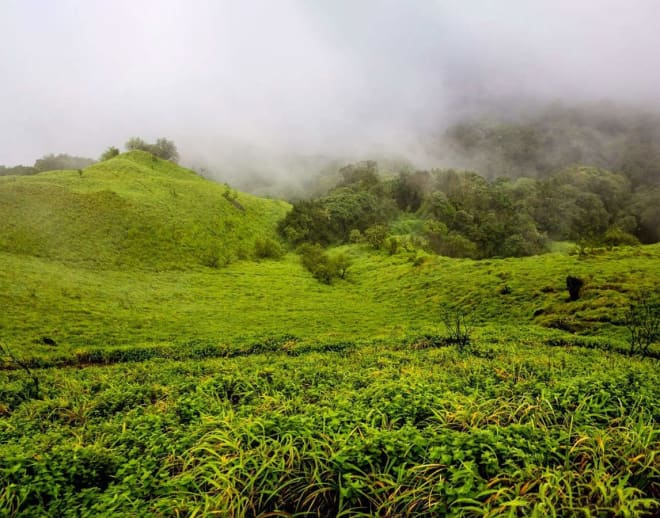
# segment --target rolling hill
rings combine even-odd
[[[80,170],[48,172],[28,177],[0,177],[0,252],[31,256],[92,269],[145,269],[158,270],[181,269],[199,266],[221,266],[252,254],[255,238],[274,237],[276,222],[287,212],[288,204],[237,193],[233,196],[224,196],[226,187],[202,178],[190,171],[141,151],[133,151]]]
[[[654,516],[660,508],[658,458],[659,373],[657,343],[646,357],[626,356],[625,309],[637,293],[658,290],[660,244],[592,251],[576,256],[565,250],[537,256],[489,260],[453,259],[402,247],[391,253],[364,243],[331,248],[328,254],[343,254],[351,261],[346,278],[320,284],[292,252],[274,260],[254,257],[255,240],[272,236],[289,205],[234,192],[142,152],[132,152],[82,170],[0,178],[0,515],[17,516],[496,516],[504,514],[539,516]],[[469,346],[459,348],[447,340],[442,311],[461,311],[474,325]],[[565,282],[569,274],[585,281],[579,300],[569,300]]]

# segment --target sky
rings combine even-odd
[[[660,107],[660,1],[654,0],[363,0],[0,0],[0,165],[30,164],[48,152],[97,157],[110,145],[120,147],[133,135],[150,141],[162,136],[176,141],[184,163],[196,163],[219,169],[239,169],[242,163],[266,170],[285,156],[296,155],[365,158],[385,153],[413,157],[421,152],[420,139],[472,111],[491,106],[513,106],[531,101],[617,101]]]

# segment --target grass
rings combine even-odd
[[[481,261],[429,258],[416,267],[409,254],[402,253],[391,257],[359,245],[341,249],[354,260],[347,279],[329,286],[318,283],[300,264],[297,256],[290,254],[280,261],[240,261],[219,269],[199,267],[188,271],[160,271],[94,270],[12,254],[0,254],[0,302],[4,309],[0,317],[4,338],[26,352],[45,353],[89,346],[111,346],[135,343],[184,342],[196,339],[230,342],[272,335],[292,334],[302,338],[333,339],[399,338],[441,330],[441,312],[444,307],[458,305],[474,316],[478,328],[485,330],[501,327],[540,332],[553,336],[558,334],[595,336],[616,344],[624,344],[627,335],[621,321],[627,300],[640,289],[654,290],[660,253],[660,245],[617,250],[584,258],[554,253],[530,258]],[[582,276],[586,280],[581,299],[570,303],[564,282],[567,274]],[[59,343],[58,349],[38,343],[46,336]]]
[[[225,187],[199,177],[194,173],[140,151],[133,151],[91,166],[82,171],[55,171],[27,177],[0,177],[0,250],[8,253],[39,257],[90,269],[143,269],[160,270],[185,269],[200,265],[217,267],[252,255],[255,238],[275,237],[275,225],[288,209],[287,203],[239,194],[235,202],[223,197]]]
[[[312,351],[295,356],[279,351],[219,359],[191,360],[153,359],[145,362],[39,371],[43,393],[41,399],[24,399],[25,376],[17,371],[0,372],[3,408],[0,426],[0,505],[18,516],[72,513],[123,516],[267,516],[374,516],[495,516],[515,507],[529,515],[650,515],[657,509],[660,475],[655,459],[660,451],[657,423],[660,380],[654,361],[598,351],[558,349],[537,344],[500,343],[484,339],[471,355],[449,347],[415,350],[402,343],[367,344],[339,352]]]
[[[571,256],[564,249],[536,257],[476,261],[442,258],[404,249],[393,255],[356,244],[336,248],[352,260],[347,279],[319,284],[291,252],[279,260],[255,260],[250,257],[255,238],[271,236],[288,205],[238,194],[239,207],[223,196],[224,188],[143,153],[130,153],[83,170],[0,180],[0,342],[30,370],[30,374],[6,353],[0,359],[0,516],[131,516],[651,516],[659,510],[660,380],[656,358],[627,357],[623,315],[629,299],[642,290],[658,294],[660,244]],[[461,308],[475,321],[471,344],[464,352],[441,341],[445,308]],[[566,275],[580,276],[586,282],[579,301],[568,301]],[[406,234],[418,221],[400,223],[397,230]]]

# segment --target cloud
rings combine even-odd
[[[29,163],[48,151],[97,156],[109,145],[120,145],[135,134],[149,140],[164,136],[176,141],[185,160],[205,164],[228,176],[246,166],[285,175],[284,158],[294,154],[364,158],[372,154],[423,155],[420,137],[445,126],[468,111],[535,100],[598,100],[603,98],[659,106],[660,76],[658,68],[660,4],[654,0],[452,1],[265,1],[141,0],[88,1],[8,0],[0,9],[0,112],[0,164]]]

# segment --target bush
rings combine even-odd
[[[442,317],[447,333],[446,343],[458,345],[460,350],[464,350],[471,342],[472,324],[472,320],[466,312],[459,308],[447,309],[443,312]]]
[[[345,279],[348,270],[352,264],[351,260],[343,253],[331,258],[332,270],[335,271],[339,278]]]
[[[641,244],[635,236],[616,227],[612,227],[604,235],[602,241],[605,246],[610,249],[616,246],[633,246]]]
[[[100,160],[101,161],[105,161],[115,157],[119,155],[120,153],[119,149],[113,146],[107,148],[105,152],[101,155]]]
[[[158,138],[155,144],[150,144],[138,137],[133,137],[126,142],[125,146],[128,151],[137,150],[146,151],[159,158],[170,161],[174,163],[178,163],[179,157],[178,151],[174,142],[165,138]]]
[[[395,237],[389,237],[385,242],[386,249],[389,255],[395,255],[398,251],[400,245],[400,241]]]
[[[322,247],[318,244],[306,244],[300,246],[298,250],[303,266],[318,280],[326,284],[330,284],[333,277],[337,276],[336,266]]]
[[[650,345],[660,338],[660,309],[657,304],[653,304],[650,300],[647,294],[643,294],[631,301],[624,317],[624,322],[630,334],[629,341],[630,347],[629,352],[630,356],[639,353],[645,356],[649,354]]]
[[[387,236],[388,230],[386,226],[378,224],[368,228],[364,233],[365,239],[375,250],[381,248],[384,243]]]
[[[266,238],[262,239],[257,239],[254,244],[254,254],[257,259],[280,259],[284,254],[284,250],[280,244],[275,240],[271,238]]]
[[[364,241],[364,237],[362,233],[361,233],[359,229],[354,229],[350,231],[349,236],[349,242],[354,244],[358,243],[362,243]]]
[[[584,282],[581,278],[575,277],[569,275],[566,279],[567,288],[569,292],[570,300],[574,301],[578,300],[580,296],[581,290],[584,284]]]

